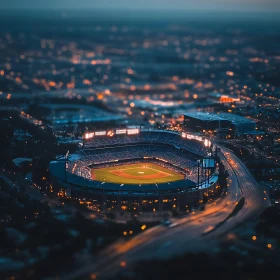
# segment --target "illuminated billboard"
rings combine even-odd
[[[117,129],[116,132],[116,134],[126,134],[127,132],[127,130],[125,129]]]
[[[95,136],[106,136],[113,137],[115,134],[118,135],[122,134],[133,135],[139,134],[140,130],[141,129],[136,128],[133,128],[129,129],[120,129],[104,131],[88,132],[84,134],[84,139],[86,139],[86,140],[94,137]]]
[[[139,129],[127,129],[127,134],[130,135],[138,134],[139,133]]]
[[[85,133],[84,137],[85,139],[89,139],[93,137],[94,137],[94,132],[90,132],[92,133]]]
[[[102,136],[106,135],[106,131],[97,131],[99,132],[95,132],[95,136]]]
[[[183,138],[186,138],[192,140],[196,140],[202,142],[204,142],[204,144],[206,147],[210,147],[211,145],[211,141],[201,136],[191,134],[185,133],[187,132],[182,132],[182,134],[181,134]]]
[[[204,158],[203,161],[203,168],[215,168],[215,160],[212,158]]]
[[[202,142],[203,140],[204,139],[200,136],[191,134],[186,134],[185,132],[184,137],[182,132],[182,135],[185,139],[186,138],[192,140],[196,140]]]

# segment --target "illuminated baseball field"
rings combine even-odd
[[[95,180],[105,182],[124,184],[145,184],[158,183],[171,182],[184,179],[184,175],[158,165],[151,163],[138,163],[136,164],[129,164],[118,166],[95,169],[91,169],[92,175],[92,179]]]

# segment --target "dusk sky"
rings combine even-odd
[[[171,9],[186,10],[210,10],[246,11],[280,11],[280,0],[195,0],[197,1],[189,0],[112,0],[49,0],[45,1],[37,0],[2,0],[1,2],[0,9],[65,9],[109,9],[139,9],[152,10],[156,9],[167,10]]]

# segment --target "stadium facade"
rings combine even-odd
[[[190,112],[185,114],[184,115],[184,124],[185,128],[193,131],[200,132],[204,130],[208,130],[226,131],[231,129],[237,134],[243,134],[250,133],[255,130],[256,126],[255,122],[247,118],[233,114],[229,113],[221,113],[217,114],[213,113],[197,112]]]
[[[55,190],[63,191],[67,195],[75,199],[89,201],[95,205],[97,209],[102,211],[113,210],[152,211],[161,211],[174,210],[183,211],[202,200],[204,196],[211,196],[217,188],[218,177],[212,151],[212,145],[207,139],[184,133],[170,131],[148,130],[135,129],[120,129],[105,131],[98,131],[85,133],[83,147],[75,154],[70,155],[63,160],[51,162],[50,168],[52,183]],[[110,183],[105,180],[96,180],[92,175],[92,170],[108,166],[119,166],[129,162],[143,162],[147,163],[151,162],[168,169],[184,174],[184,179],[172,182],[136,184],[118,183]]]

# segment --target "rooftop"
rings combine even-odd
[[[201,120],[216,121],[222,120],[224,119],[219,116],[220,115],[210,113],[200,112],[190,112],[183,115],[191,117],[194,118],[196,118]]]
[[[229,113],[220,113],[219,116],[224,119],[227,120],[231,121],[234,124],[240,123],[238,124],[245,123],[253,123],[251,124],[255,123],[255,122],[249,119],[248,118],[233,114]]]
[[[233,114],[227,113],[217,113],[219,114],[214,113],[196,112],[190,112],[183,115],[188,116],[194,118],[195,118],[206,121],[213,121],[226,120],[231,122],[234,124],[256,123],[248,118]]]

